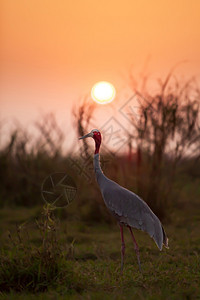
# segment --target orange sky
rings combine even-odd
[[[9,118],[15,116],[23,122],[34,119],[41,111],[55,111],[61,119],[69,118],[72,103],[76,102],[81,96],[89,92],[92,86],[96,81],[105,80],[111,81],[116,87],[117,91],[121,91],[129,84],[125,81],[132,65],[136,75],[143,67],[145,60],[150,57],[148,70],[154,77],[165,74],[179,60],[189,59],[189,63],[182,72],[198,72],[200,68],[200,1],[196,0],[169,1],[159,0],[125,0],[121,1],[111,0],[76,0],[72,1],[66,0],[1,0],[1,51],[0,55],[1,71],[1,81],[0,86],[1,92],[0,119]]]

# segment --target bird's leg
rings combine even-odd
[[[125,245],[123,231],[123,226],[119,224],[120,228],[121,238],[122,245],[121,243],[121,275],[123,272],[124,259],[125,249]]]
[[[135,250],[137,257],[139,268],[140,272],[142,272],[141,267],[140,259],[139,248],[135,238],[133,234],[132,230],[130,226],[127,227],[129,228],[133,241]]]

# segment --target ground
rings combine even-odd
[[[94,223],[88,224],[78,220],[68,220],[61,218],[58,230],[59,247],[64,253],[56,263],[57,267],[56,271],[45,267],[45,279],[42,275],[41,265],[38,266],[34,259],[37,255],[32,257],[30,262],[23,266],[23,257],[29,257],[26,253],[27,242],[34,246],[33,251],[41,246],[41,235],[34,221],[41,216],[42,206],[30,209],[20,208],[5,208],[0,211],[1,245],[2,243],[1,260],[2,271],[0,280],[1,292],[0,299],[90,299],[190,299],[200,299],[200,237],[199,233],[200,223],[200,205],[197,200],[195,204],[176,208],[171,211],[168,219],[163,224],[169,238],[169,249],[164,249],[161,253],[151,238],[146,234],[138,230],[134,230],[135,237],[140,247],[140,254],[143,273],[139,272],[134,248],[129,231],[125,229],[125,237],[126,247],[124,273],[120,276],[120,251],[121,245],[119,227],[115,224]],[[34,274],[38,277],[23,285],[23,280],[27,280],[28,273]],[[10,281],[11,287],[8,292],[5,287],[5,273],[7,273],[7,282]],[[12,263],[18,265],[17,270],[13,269]],[[29,264],[35,264],[35,270],[31,269]],[[29,238],[25,238],[25,231],[29,232]],[[20,243],[18,235],[24,239]],[[17,291],[16,287],[21,284],[21,288]],[[21,223],[21,232],[18,231]],[[17,257],[22,253],[22,258]],[[34,286],[34,280],[38,283]],[[48,278],[48,269],[50,273]]]

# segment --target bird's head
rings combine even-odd
[[[79,138],[80,139],[78,140],[83,139],[90,137],[94,139],[96,148],[95,149],[95,154],[99,153],[99,149],[101,144],[101,134],[99,130],[97,129],[93,129],[91,132]]]

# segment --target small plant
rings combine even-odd
[[[42,244],[39,250],[41,257],[43,257],[45,263],[47,264],[51,261],[55,262],[56,258],[62,255],[62,254],[59,243],[58,234],[59,221],[55,217],[53,212],[55,209],[55,207],[48,203],[43,206],[43,209],[42,218],[40,221],[36,221],[38,228],[39,228],[42,239]]]
[[[17,226],[15,239],[11,233],[9,233],[9,238],[11,246],[8,250],[2,250],[0,257],[0,292],[8,292],[12,290],[19,292],[23,291],[42,292],[63,283],[68,290],[77,288],[79,290],[83,289],[82,280],[79,280],[79,276],[74,276],[72,265],[66,261],[66,254],[61,245],[60,240],[58,237],[59,222],[55,217],[53,212],[55,208],[49,204],[44,206],[41,219],[36,221],[37,227],[39,229],[40,237],[40,245],[36,246],[31,243],[29,238],[30,234],[27,230],[25,224],[23,225]]]

